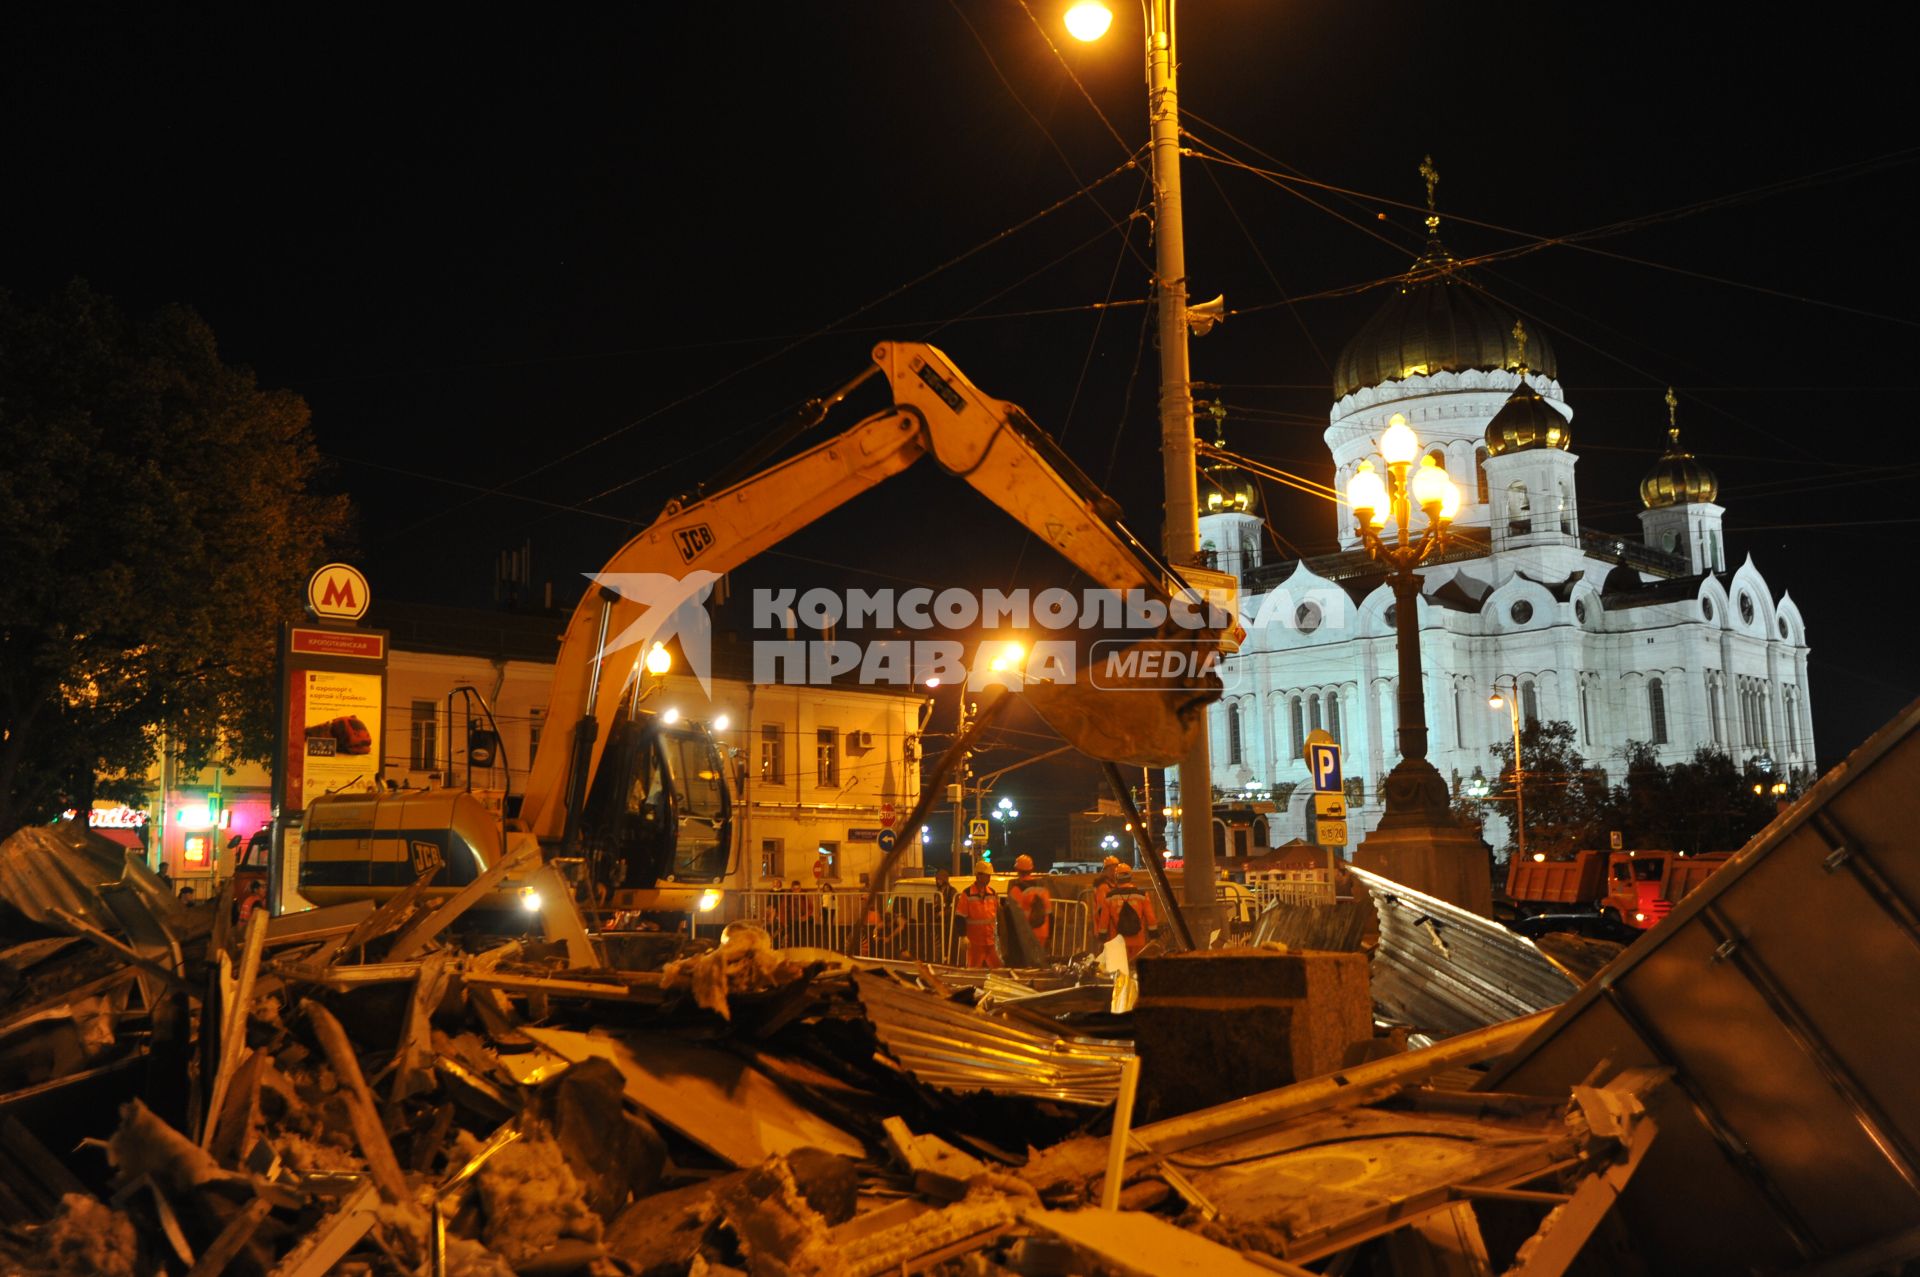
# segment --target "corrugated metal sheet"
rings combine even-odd
[[[1118,1094],[1120,1061],[1131,1053],[1131,1046],[1050,1034],[983,1013],[901,985],[883,975],[857,971],[853,977],[860,1002],[883,1048],[910,1074],[923,1084],[962,1093],[981,1090],[1093,1106],[1113,1103]]]
[[[1886,1257],[1910,1255],[1920,1208],[1920,1087],[1914,1084],[1914,1060],[1920,1057],[1920,839],[1920,702],[1914,703],[1831,772],[1586,986],[1487,1078],[1488,1088],[1540,1095],[1561,1093],[1605,1058],[1615,1067],[1671,1066],[1679,1099],[1656,1116],[1662,1133],[1618,1207],[1650,1268],[1670,1272],[1800,1270],[1906,1236]]]
[[[1380,936],[1371,964],[1372,997],[1378,1009],[1431,1035],[1449,1035],[1509,1020],[1561,1004],[1574,994],[1578,987],[1529,940],[1484,917],[1350,865],[1346,868],[1368,889],[1378,915]]]

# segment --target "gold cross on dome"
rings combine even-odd
[[[1665,401],[1669,409],[1669,417],[1670,429],[1677,429],[1677,406],[1678,402],[1673,386],[1668,386]]]
[[[1512,333],[1518,348],[1517,359],[1517,368],[1524,378],[1528,368],[1526,354],[1527,334],[1522,321],[1516,320]]]
[[[1436,211],[1436,189],[1440,176],[1430,154],[1423,158],[1418,170],[1425,183],[1428,215],[1425,221],[1430,232],[1437,232],[1440,221]]]

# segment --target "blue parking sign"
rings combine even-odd
[[[1325,743],[1313,743],[1308,746],[1310,771],[1315,793],[1338,793],[1342,791],[1340,749],[1337,744]]]

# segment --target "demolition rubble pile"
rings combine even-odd
[[[493,938],[419,883],[388,900],[231,924],[229,902],[189,909],[120,852],[67,827],[21,831],[0,854],[0,1272],[30,1274],[614,1273],[969,1274],[1885,1271],[1920,1254],[1920,1113],[1908,1075],[1920,1028],[1879,992],[1920,988],[1920,867],[1908,834],[1920,817],[1920,705],[1819,784],[1647,936],[1583,982],[1527,941],[1380,877],[1358,876],[1375,929],[1332,914],[1266,919],[1254,946],[1141,959],[1133,1006],[1088,966],[988,973],[774,946],[757,927],[736,925],[718,945],[666,935],[597,937],[591,966],[576,943]]]

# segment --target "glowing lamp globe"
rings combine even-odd
[[[1069,8],[1064,17],[1066,27],[1073,37],[1084,42],[1091,42],[1103,36],[1111,24],[1112,14],[1105,4],[1090,0],[1082,0]]]

